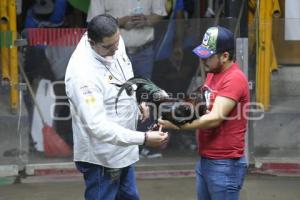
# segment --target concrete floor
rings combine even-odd
[[[0,200],[51,200],[55,199],[66,200],[79,200],[83,199],[83,195],[84,185],[79,176],[72,179],[68,178],[64,180],[48,182],[43,181],[32,183],[26,183],[2,186],[0,186]],[[241,193],[241,200],[300,200],[300,192],[299,188],[300,182],[300,177],[275,177],[260,175],[248,175],[245,182],[244,187]],[[191,200],[196,199],[195,195],[194,178],[176,178],[171,179],[137,180],[142,200]]]

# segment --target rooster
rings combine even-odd
[[[162,89],[155,84],[149,80],[137,77],[135,77],[130,79],[123,84],[122,85],[118,85],[120,88],[115,101],[115,108],[117,113],[117,106],[118,100],[121,94],[125,89],[127,95],[131,96],[135,94],[138,104],[144,102],[153,103],[155,104],[156,112],[160,114],[162,119],[167,120],[178,126],[191,122],[206,112],[206,105],[204,101],[203,95],[197,94],[192,97],[190,96],[186,98],[171,98],[166,91]]]

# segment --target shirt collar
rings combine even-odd
[[[108,66],[110,66],[116,62],[116,58],[117,50],[115,54],[116,55],[113,55],[111,59],[108,59],[103,57],[93,50],[88,41],[88,39],[87,34],[85,35],[86,39],[86,43],[87,51],[89,51],[92,56],[93,57],[102,63]]]

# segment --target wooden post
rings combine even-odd
[[[265,110],[269,110],[270,102],[270,80],[271,56],[271,49],[272,27],[271,6],[273,2],[268,0],[261,0],[259,4],[259,16],[258,47],[258,59],[257,68],[256,93],[257,101],[263,104]]]
[[[8,0],[1,0],[0,5],[0,42],[1,60],[2,76],[2,80],[8,81],[10,80],[9,67],[9,49],[8,49],[10,41],[7,40],[11,39],[9,37],[8,24],[8,11],[7,6],[8,8],[7,1]]]
[[[9,18],[8,22],[9,26],[9,29],[12,33],[12,40],[13,42],[10,48],[9,54],[10,66],[11,87],[10,94],[10,101],[12,112],[16,112],[18,110],[19,100],[19,96],[18,87],[19,83],[18,60],[18,56],[17,47],[15,46],[14,41],[16,41],[17,37],[17,27],[16,6],[16,1],[14,0],[8,0],[8,14]]]

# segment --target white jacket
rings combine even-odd
[[[119,88],[112,83],[121,84],[133,77],[132,66],[126,54],[123,40],[121,36],[118,48],[112,60],[107,60],[100,56],[93,50],[88,42],[87,34],[85,33],[72,55],[68,64],[65,77],[66,91],[71,108],[74,144],[74,161],[82,161],[96,164],[112,168],[120,168],[128,166],[138,161],[138,146],[144,142],[144,133],[135,131],[137,123],[138,113],[138,107],[134,96],[128,96],[124,90],[119,99],[117,113],[115,109],[115,101]]]

